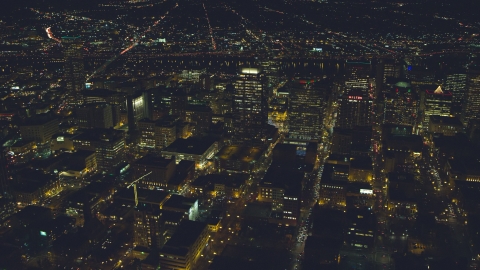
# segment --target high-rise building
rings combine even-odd
[[[134,245],[139,246],[151,248],[157,248],[159,244],[161,235],[160,230],[161,210],[158,208],[153,208],[145,207],[141,204],[135,208],[134,215]]]
[[[345,81],[345,85],[347,89],[355,88],[359,88],[368,89],[371,82],[372,68],[371,62],[367,62],[357,61],[353,62],[351,61],[347,61],[345,66],[346,76]]]
[[[178,116],[183,120],[181,121],[185,121],[187,104],[187,94],[181,89],[176,89],[172,94],[170,98],[170,104],[171,114],[174,115]]]
[[[178,212],[160,210],[160,208],[147,204],[138,204],[134,210],[134,245],[144,247],[155,249],[156,248],[162,248],[166,241],[171,238],[171,237],[184,219],[182,213],[176,213]]]
[[[75,92],[83,90],[85,81],[84,65],[83,52],[83,43],[80,37],[64,36],[62,39],[62,43],[64,47],[64,72],[66,83],[66,87],[69,92],[75,97]],[[75,99],[71,101],[76,104],[81,99]]]
[[[194,136],[199,135],[209,130],[210,126],[212,123],[212,117],[213,113],[211,107],[204,105],[189,105],[186,109],[185,113],[186,117],[185,120],[190,123],[194,125],[192,133]]]
[[[290,96],[289,121],[288,119],[289,128],[288,139],[305,141],[307,142],[312,140],[319,141],[322,134],[324,111],[326,104],[327,88],[319,83],[301,83],[299,80],[288,85]]]
[[[356,126],[367,126],[371,125],[372,117],[372,105],[373,101],[369,94],[361,89],[352,89],[342,96],[339,100],[339,112],[337,120],[337,127],[346,128],[352,128]]]
[[[260,68],[241,68],[240,73],[237,77],[234,83],[235,88],[234,93],[233,113],[234,119],[233,127],[234,129],[234,136],[233,141],[240,143],[249,143],[257,144],[263,140],[264,140],[268,118],[268,108],[265,83],[265,78]]]
[[[0,147],[0,154],[1,152],[0,159],[0,197],[4,198],[7,194],[8,188],[8,172],[6,160],[3,149],[3,147]],[[1,221],[1,217],[0,219]]]
[[[465,95],[463,108],[462,115],[462,121],[465,126],[468,126],[468,121],[476,119],[480,119],[480,67],[476,66],[470,66],[467,72],[467,90]]]
[[[112,110],[112,116],[113,126],[118,127],[125,124],[121,122],[121,111],[126,110],[127,106],[126,101],[126,94],[105,89],[97,89],[99,88],[91,90],[86,90],[82,91],[83,99],[83,103],[85,104],[106,103],[110,105]]]
[[[95,151],[97,160],[98,169],[103,172],[114,172],[120,164],[125,161],[125,136],[124,131],[109,129],[92,129],[80,134],[73,138],[74,146],[76,150],[80,149],[85,150]]]
[[[443,91],[439,85],[436,90],[426,90],[424,100],[424,127],[427,128],[429,122],[430,116],[434,115],[439,116],[450,116],[451,114],[452,97],[452,93],[448,91]]]
[[[411,85],[407,82],[398,82],[390,89],[383,96],[384,101],[383,112],[383,123],[388,123],[413,126],[416,126],[417,122],[418,113],[419,105],[419,98],[416,92],[411,89]]]
[[[387,77],[398,78],[399,78],[402,72],[402,65],[395,59],[387,59],[383,61],[383,70],[384,82]]]
[[[138,121],[145,118],[149,117],[149,111],[150,107],[149,100],[149,96],[147,92],[139,93],[133,95],[129,95],[126,100],[127,102],[127,106],[128,121],[129,131],[134,131],[137,127]]]
[[[113,127],[112,107],[108,104],[103,103],[98,103],[94,104],[90,104],[81,106],[76,109],[76,113],[79,127],[94,128],[109,128]]]
[[[467,76],[465,72],[456,72],[458,73],[453,73],[447,76],[444,89],[452,93],[452,114],[459,115],[461,114],[464,97],[465,97],[466,89]]]
[[[140,139],[139,146],[142,147],[150,148],[154,149],[155,147],[155,121],[145,118],[138,122],[138,126],[140,133]]]

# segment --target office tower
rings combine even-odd
[[[372,89],[372,84],[374,80],[371,78],[372,68],[371,62],[366,62],[359,61],[355,62],[347,61],[346,64],[346,74],[345,85],[346,89],[354,89],[352,88],[361,89],[369,94]]]
[[[155,147],[155,121],[148,119],[144,118],[138,122],[138,128],[140,132],[140,139],[139,146],[142,147],[150,148],[154,149]]]
[[[371,125],[372,117],[372,104],[373,100],[370,98],[369,94],[361,89],[353,89],[342,95],[342,96],[339,100],[339,112],[337,120],[337,127],[344,128],[352,128],[356,126],[367,126]]]
[[[90,128],[112,128],[113,126],[112,108],[109,104],[103,103],[92,104],[84,105],[80,107],[76,108],[76,114],[78,122],[79,127]]]
[[[389,123],[403,125],[415,126],[417,123],[418,112],[419,106],[419,98],[416,92],[411,90],[411,85],[406,82],[398,82],[384,95],[383,118],[383,123]]]
[[[312,140],[319,141],[322,135],[322,131],[324,114],[324,110],[326,105],[327,87],[318,83],[304,83],[304,81],[295,81],[286,86],[288,87],[290,93],[289,120],[289,129],[288,138],[291,140],[298,140],[307,142]]]
[[[143,247],[152,248],[157,248],[160,242],[161,232],[160,222],[161,220],[161,211],[159,208],[151,207],[146,207],[141,204],[135,208],[134,213],[134,245]]]
[[[258,144],[264,139],[268,117],[268,112],[265,82],[265,77],[260,68],[241,68],[240,73],[237,77],[234,83],[234,99],[233,110],[234,124],[233,122],[234,134],[233,141],[236,143],[241,143]]]
[[[399,78],[402,72],[402,67],[398,60],[394,59],[386,59],[384,60],[383,61],[383,72],[384,80],[389,77],[395,78]]]
[[[0,198],[5,198],[3,197],[7,196],[8,186],[8,172],[6,160],[3,147],[1,147],[0,150]]]
[[[465,96],[462,114],[462,121],[464,126],[468,126],[469,120],[480,119],[480,67],[476,66],[470,66],[467,72],[467,90]]]
[[[456,115],[460,115],[462,110],[463,101],[465,96],[466,90],[467,74],[464,72],[456,72],[458,73],[453,73],[447,76],[444,89],[452,93],[452,114]]]
[[[346,68],[347,77],[355,79],[356,78],[365,78],[370,77],[372,70],[371,62],[369,61],[348,61],[347,59],[345,68]]]
[[[95,151],[97,160],[97,164],[99,171],[108,173],[115,171],[120,164],[125,161],[125,136],[124,131],[109,129],[92,129],[73,138],[74,148],[77,150],[86,150]]]
[[[72,98],[76,96],[75,92],[80,91],[84,88],[85,78],[84,68],[83,49],[83,43],[80,37],[72,37],[66,36],[62,38],[62,44],[64,48],[64,71],[67,89],[72,95]],[[74,99],[76,100],[71,100],[74,104],[78,104],[79,99]]]
[[[430,116],[434,115],[439,116],[450,116],[451,114],[452,97],[452,93],[448,91],[443,91],[439,85],[435,90],[426,90],[424,100],[424,127],[427,128],[429,122]]]
[[[171,115],[175,115],[180,117],[182,121],[185,121],[186,114],[187,100],[187,94],[182,90],[184,89],[176,89],[172,94],[170,98],[170,103]]]
[[[192,133],[193,136],[197,135],[201,135],[203,133],[208,131],[212,122],[212,118],[213,114],[212,110],[209,106],[203,105],[190,105],[186,107],[185,116],[185,120],[190,123],[194,125]]]
[[[105,89],[95,89],[89,90],[82,91],[83,101],[84,104],[106,103],[110,105],[112,110],[112,116],[113,126],[118,127],[124,124],[121,120],[120,114],[121,110],[126,110],[127,106],[126,105],[126,95],[123,93],[112,91]]]
[[[127,108],[128,122],[129,132],[136,130],[138,122],[142,119],[146,118],[150,115],[150,111],[149,96],[147,92],[140,92],[133,95],[129,95],[126,100],[127,102]]]

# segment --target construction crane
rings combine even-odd
[[[132,185],[134,188],[134,192],[135,204],[135,208],[138,204],[138,199],[137,186],[137,182],[143,179],[151,174],[152,174],[153,171],[151,171],[146,174],[133,181],[127,187],[127,189],[131,187]]]

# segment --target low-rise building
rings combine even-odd
[[[194,161],[197,169],[203,169],[208,166],[208,162],[213,159],[213,158],[218,151],[218,143],[215,138],[207,137],[189,137],[191,138],[184,139],[180,138],[175,140],[174,142],[164,149],[161,153],[163,157],[169,157],[174,156],[177,163],[183,160],[187,160]]]
[[[20,206],[24,206],[36,204],[45,198],[52,196],[58,192],[61,191],[61,187],[59,179],[57,176],[49,174],[44,174],[43,172],[35,170],[27,169],[17,174],[17,178],[15,182],[12,186],[12,192],[17,202]]]
[[[167,269],[174,269],[191,270],[199,257],[201,252],[207,244],[209,237],[207,224],[202,222],[190,221],[183,221],[180,225],[175,233],[159,251],[160,259],[160,267]]]
[[[232,145],[230,146],[225,146],[216,154],[215,158],[217,162],[218,167],[221,172],[236,173],[247,173],[249,174],[255,172],[259,169],[264,154],[264,150],[258,147],[250,147],[238,145]]]

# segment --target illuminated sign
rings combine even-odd
[[[11,90],[18,90],[21,88],[18,86],[13,86],[12,85]]]
[[[43,236],[47,236],[47,233],[44,231],[40,231],[40,235]]]
[[[58,138],[57,136],[57,142],[64,142],[64,137],[63,136],[59,136]]]
[[[313,48],[313,51],[317,52],[321,52],[324,50],[321,48]]]
[[[360,194],[369,194],[369,195],[373,194],[373,190],[365,189],[360,189]]]
[[[241,73],[246,74],[259,74],[260,72],[260,70],[256,68],[242,68],[241,71]]]
[[[351,100],[362,100],[362,96],[349,96],[347,97]]]

